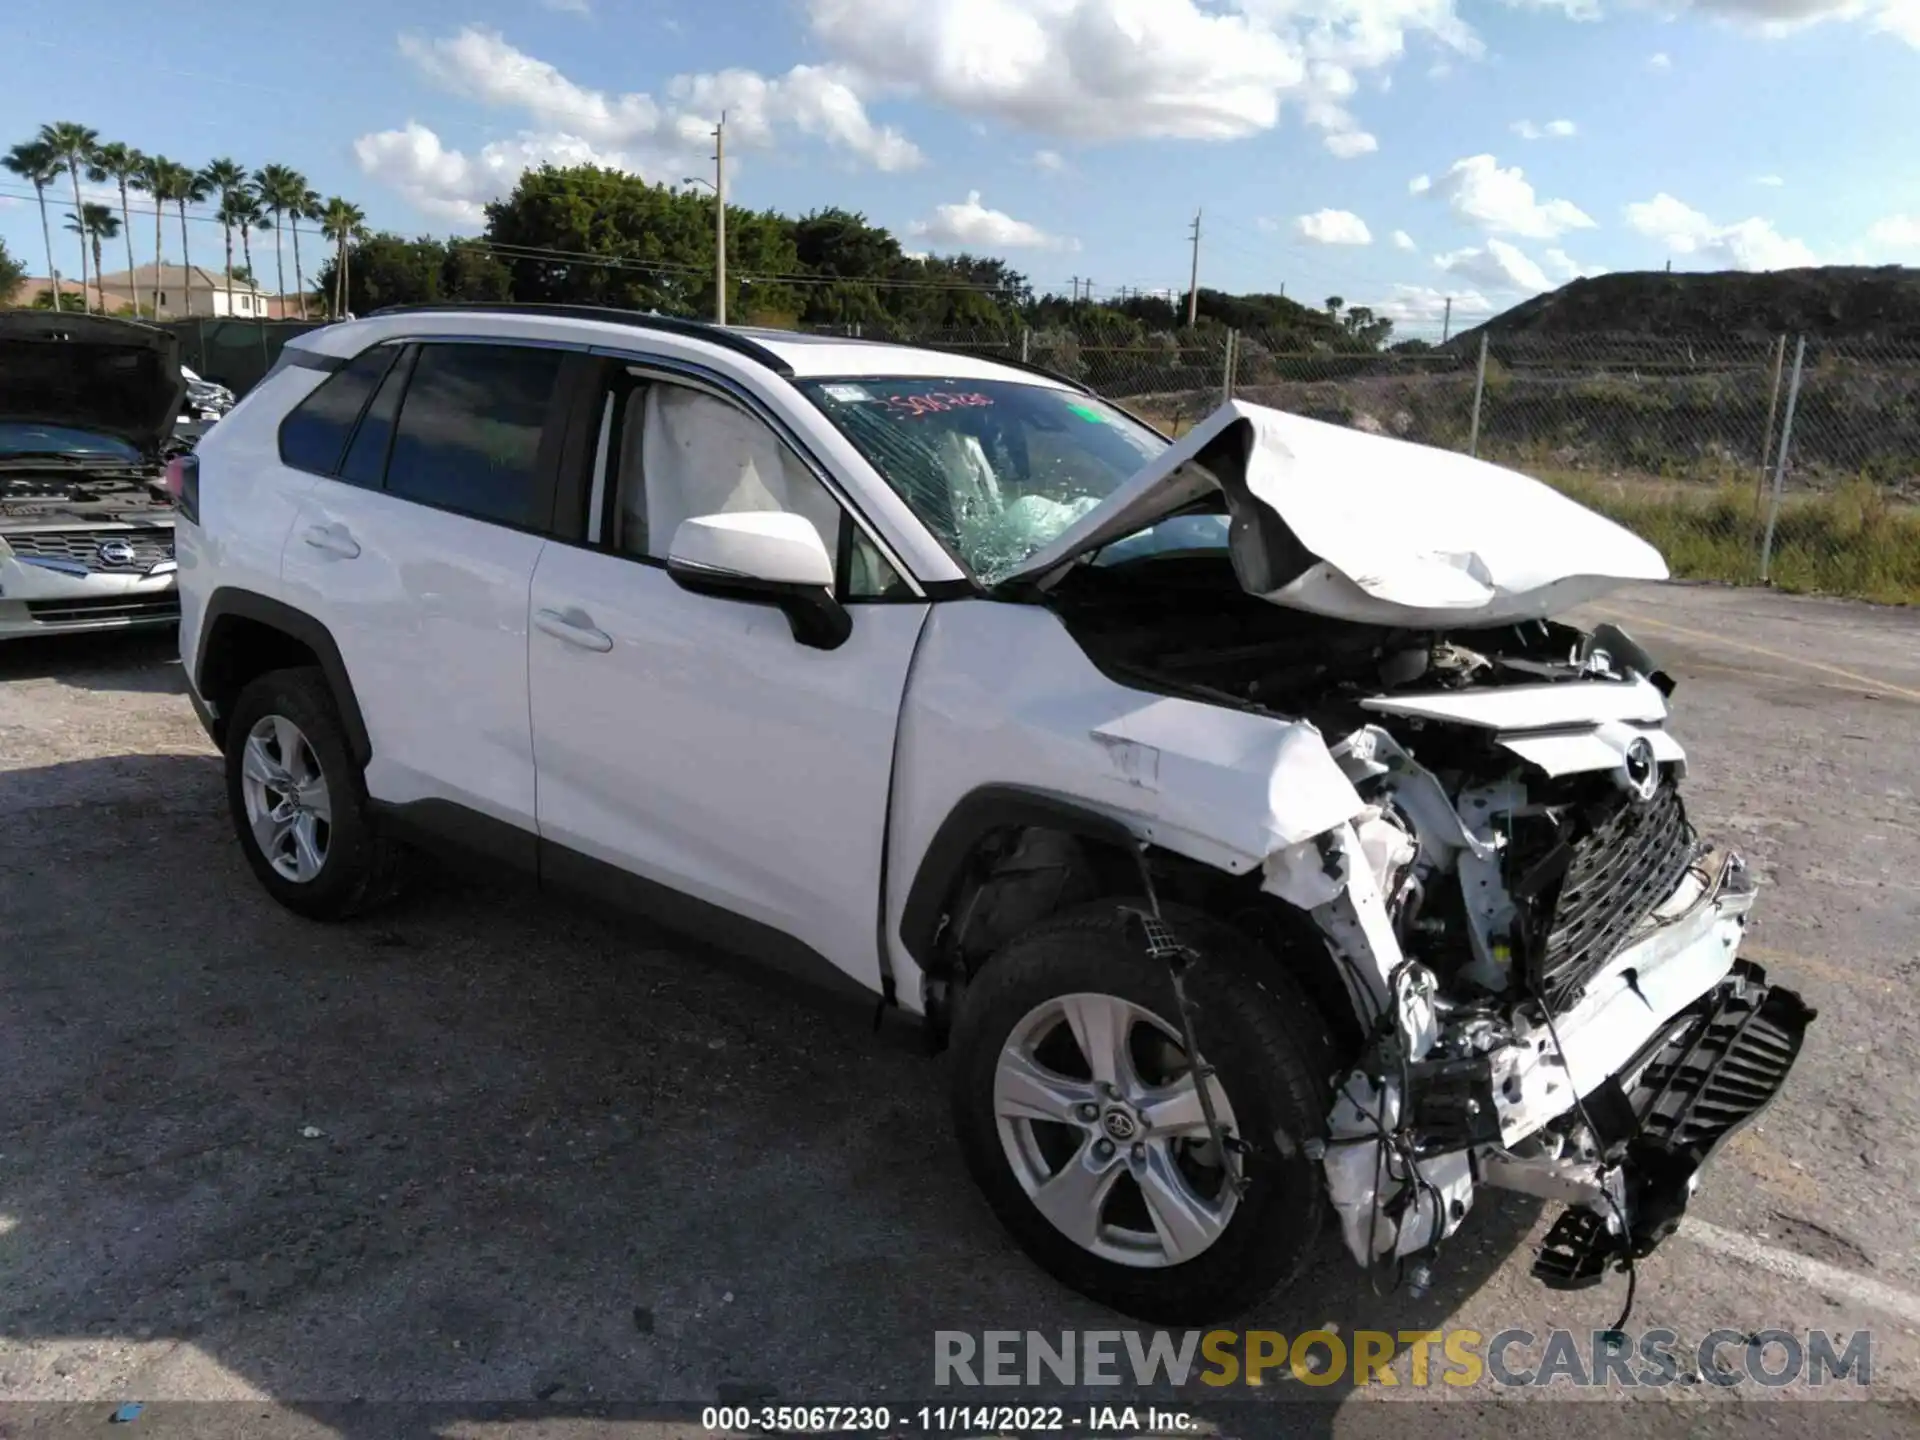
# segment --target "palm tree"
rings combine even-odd
[[[335,319],[345,313],[349,294],[349,244],[363,233],[364,213],[359,207],[339,197],[332,197],[325,202],[321,217],[321,233],[336,244],[336,274],[332,309]]]
[[[259,278],[254,270],[251,258],[250,236],[253,231],[267,232],[274,229],[273,221],[265,212],[256,193],[247,185],[235,192],[229,207],[242,240],[244,265],[248,278],[257,298],[260,287]]]
[[[132,185],[153,199],[155,232],[153,300],[153,317],[158,320],[162,292],[163,268],[162,224],[170,175],[183,167],[163,156],[139,154],[139,163],[132,178]]]
[[[139,299],[133,276],[135,262],[128,193],[130,186],[137,186],[146,157],[137,150],[121,142],[112,142],[98,147],[88,168],[88,178],[97,184],[111,179],[117,183],[120,196],[121,217],[128,264],[128,283],[135,319],[140,315]],[[101,303],[105,309],[104,290]]]
[[[183,258],[182,315],[191,314],[191,263],[186,208],[188,204],[204,201],[208,195],[208,187],[201,175],[184,165],[176,164],[168,178],[167,198],[176,205],[179,216]]]
[[[80,237],[83,253],[91,242],[93,270],[96,279],[101,274],[103,241],[114,238],[121,233],[122,223],[109,206],[101,203],[86,203],[79,214],[68,212],[64,229]],[[101,293],[101,309],[104,314],[107,309],[105,294]]]
[[[260,203],[269,214],[271,227],[278,230],[290,224],[293,231],[296,262],[296,286],[300,286],[298,251],[298,220],[305,217],[308,208],[307,199],[311,194],[305,177],[286,165],[269,164],[253,172],[253,189]],[[276,290],[284,303],[284,254],[276,239]],[[302,292],[301,301],[303,319],[305,298]]]
[[[317,191],[307,188],[301,193],[299,206],[288,212],[290,216],[318,224],[322,215],[322,201]],[[301,318],[307,319],[307,293],[304,288],[303,268],[300,254],[298,225],[293,223],[294,254],[296,273],[296,288],[300,292]]]
[[[200,171],[200,179],[209,192],[218,193],[220,208],[218,212],[225,234],[225,261],[228,316],[233,314],[232,262],[233,254],[233,222],[229,217],[235,192],[246,185],[246,173],[236,160],[221,158],[210,162]]]
[[[38,200],[51,287],[52,305],[56,312],[61,309],[61,280],[55,259],[46,203],[45,189],[59,174],[60,164],[50,148],[37,140],[13,146],[0,162],[9,171],[33,185]]]
[[[97,131],[74,122],[55,122],[43,126],[38,138],[68,171],[72,187],[75,212],[83,210],[80,188],[80,169],[89,163],[99,143]],[[91,310],[86,246],[83,240],[81,247],[83,298],[83,309]]]

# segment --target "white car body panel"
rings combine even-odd
[[[888,931],[901,1002],[919,1009],[919,968],[902,944],[900,927],[909,883],[943,821],[969,793],[989,785],[1018,787],[1083,805],[1126,826],[1138,838],[1238,875],[1256,869],[1272,853],[1339,825],[1366,808],[1312,726],[1124,687],[1099,672],[1052,611],[983,599],[940,604],[928,620],[901,717],[888,874]]]
[[[1039,578],[1216,490],[1224,492],[1232,520],[1229,546],[1243,586],[1277,604],[1355,621],[1411,626],[1483,624],[1552,614],[1607,593],[1628,581],[1666,579],[1668,570],[1656,550],[1633,534],[1525,475],[1469,457],[1235,401],[1229,402],[1011,573],[1014,578]],[[1283,555],[1273,553],[1265,512],[1318,562],[1294,575]]]
[[[369,794],[383,801],[450,800],[532,832],[536,808],[527,676],[529,586],[545,539],[323,477],[310,487],[284,544],[281,572],[285,600],[327,625],[355,686],[374,754],[365,775]],[[357,555],[326,547],[342,543]]]
[[[896,728],[914,651],[928,606],[909,603],[856,604],[849,640],[832,651],[797,644],[779,609],[686,592],[660,565],[559,543],[548,545],[534,576],[531,605],[608,636],[610,648],[600,652],[538,630],[532,637],[530,675],[534,752],[538,770],[541,837],[740,914],[798,939],[870,991],[882,985],[876,927]]]

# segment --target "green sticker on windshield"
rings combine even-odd
[[[1067,408],[1073,413],[1088,423],[1099,424],[1106,424],[1106,417],[1092,406],[1079,402],[1069,402]]]

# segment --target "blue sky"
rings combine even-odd
[[[1777,268],[1791,264],[1920,262],[1920,173],[1911,139],[1920,102],[1920,3],[1912,0],[824,0],[338,0],[323,11],[220,1],[15,0],[0,66],[0,148],[59,118],[194,164],[220,154],[301,168],[320,192],[356,199],[374,225],[414,233],[475,232],[481,207],[529,163],[595,158],[669,183],[709,170],[711,118],[727,108],[733,199],[794,212],[833,203],[864,211],[921,250],[971,248],[1004,255],[1045,289],[1091,278],[1096,293],[1185,287],[1188,224],[1203,207],[1202,283],[1372,304],[1423,334],[1451,294],[1456,321],[1492,312],[1576,274],[1638,268]],[[45,269],[37,211],[13,177],[0,174],[0,236],[37,274]],[[219,228],[195,225],[195,259],[216,258]],[[152,224],[135,216],[136,249],[149,259]],[[62,273],[78,271],[70,237],[58,236]],[[255,248],[269,276],[271,239]]]

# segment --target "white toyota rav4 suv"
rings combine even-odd
[[[475,851],[551,886],[648,908],[729,948],[811,972],[921,1021],[950,1051],[954,1124],[990,1206],[1035,1259],[1067,1283],[1127,1313],[1177,1323],[1227,1315],[1296,1275],[1330,1214],[1358,1262],[1425,1278],[1482,1184],[1566,1201],[1534,1268],[1552,1286],[1590,1285],[1671,1234],[1709,1154],[1783,1085],[1813,1013],[1734,954],[1754,892],[1739,861],[1698,843],[1677,791],[1684,754],[1664,727],[1669,680],[1626,634],[1548,617],[1665,566],[1645,543],[1528,478],[1475,460],[1232,402],[1178,443],[1066,380],[977,357],[565,307],[448,307],[388,312],[303,336],[177,472],[182,655],[202,719],[225,755],[235,829],[260,883],[303,916],[343,918],[391,892],[409,846]]]

